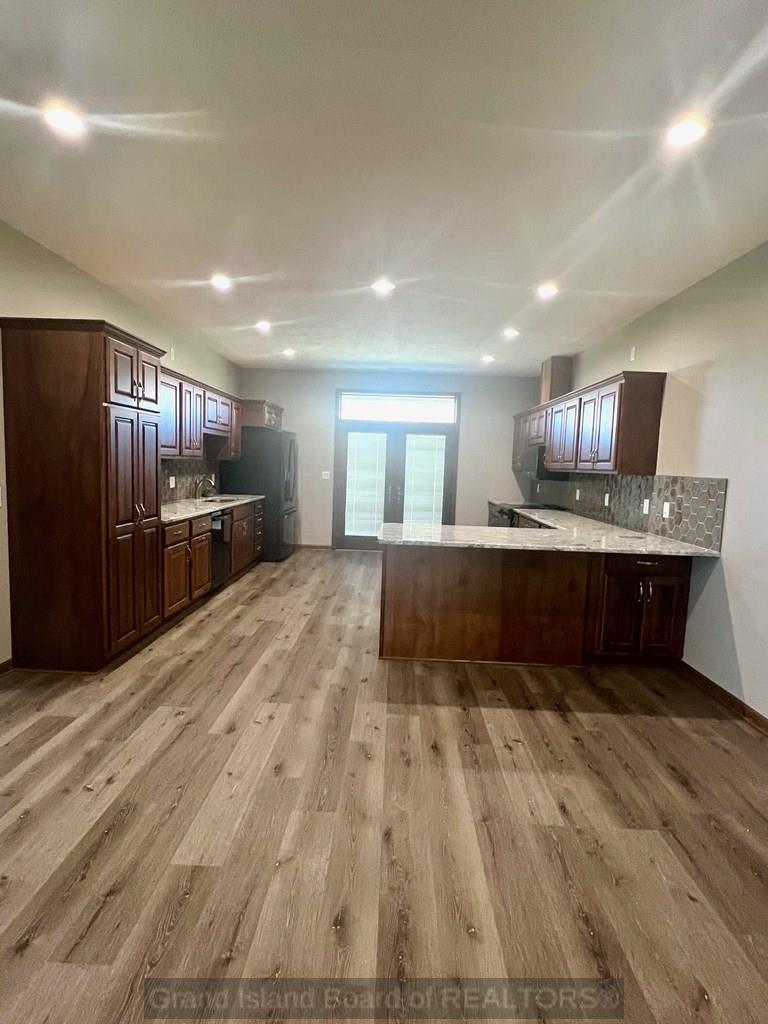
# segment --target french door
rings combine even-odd
[[[455,425],[338,421],[337,426],[334,482],[333,543],[336,548],[378,548],[377,536],[383,522],[432,525],[451,524],[455,521],[455,508],[458,437]]]

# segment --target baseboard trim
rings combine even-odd
[[[13,666],[12,659],[8,659],[0,663],[0,675],[1,675],[11,670]]]
[[[742,718],[746,720],[762,733],[768,737],[768,719],[745,702],[705,675],[683,661],[682,666],[686,674],[694,684]]]
[[[295,547],[300,549],[331,550],[332,548],[331,544],[296,544]]]

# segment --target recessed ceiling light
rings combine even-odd
[[[370,287],[375,293],[381,297],[388,297],[395,289],[395,284],[387,277],[380,277],[372,283]]]
[[[541,283],[537,288],[536,293],[539,299],[543,301],[547,301],[555,297],[559,291],[558,285],[552,281]]]
[[[505,328],[504,328],[502,332],[503,336],[506,340],[512,340],[520,335],[520,331],[514,327],[510,326]]]
[[[489,364],[495,362],[495,357],[490,354],[486,354],[482,356],[482,362],[485,364]]]
[[[256,322],[254,326],[255,328],[260,334],[265,335],[269,334],[271,332],[272,326],[271,322],[265,319],[263,319]]]
[[[283,356],[287,358],[294,358],[296,354],[295,350],[291,348],[287,348],[282,351]]]
[[[210,276],[210,283],[214,289],[220,292],[227,292],[231,290],[233,286],[233,283],[230,277],[225,274],[220,272],[216,272]]]
[[[696,143],[706,135],[709,129],[709,124],[704,118],[698,115],[690,115],[671,125],[667,132],[666,140],[669,145],[676,148],[681,148]]]
[[[60,137],[71,140],[77,140],[82,138],[87,134],[88,128],[86,121],[81,112],[74,106],[61,100],[50,100],[42,108],[42,117],[46,124]]]

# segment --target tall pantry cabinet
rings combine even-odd
[[[103,321],[1,319],[8,500],[13,662],[17,667],[94,670],[156,628],[161,623],[160,430],[160,350]]]

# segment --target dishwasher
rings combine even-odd
[[[215,589],[221,586],[228,580],[232,573],[232,536],[233,516],[231,510],[217,512],[212,515],[212,588]]]

